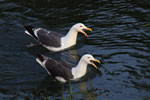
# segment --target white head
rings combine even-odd
[[[86,54],[82,56],[81,60],[88,64],[94,65],[92,66],[96,68],[98,67],[93,63],[96,62],[100,63],[100,61],[96,59],[91,55],[90,54]]]
[[[83,31],[85,30],[92,31],[92,29],[87,27],[83,24],[82,23],[78,23],[74,25],[73,24],[73,29],[77,31],[77,32],[81,32],[82,33],[87,37],[89,36]]]

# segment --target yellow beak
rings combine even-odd
[[[83,31],[80,31],[85,35],[88,39],[88,35]],[[92,31],[92,29],[90,28],[84,28],[85,30]]]
[[[92,60],[91,66],[92,64],[93,66],[93,67],[97,69],[97,67],[93,62],[96,62],[100,64],[101,62],[99,60],[96,59]]]

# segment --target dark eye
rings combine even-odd
[[[89,56],[88,59],[90,58]]]
[[[82,25],[79,26],[82,27]]]

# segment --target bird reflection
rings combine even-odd
[[[92,85],[89,87],[88,87],[86,82],[82,82],[78,84],[78,86],[83,96],[83,99],[86,100],[93,100],[97,94],[96,95],[96,90]]]

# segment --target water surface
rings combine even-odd
[[[90,66],[88,68],[88,72],[85,77],[82,78],[81,81],[72,83],[72,87],[73,97],[75,100],[79,99],[92,100],[90,99],[103,100],[107,99],[110,100],[150,100],[150,62],[149,64],[150,56],[150,38],[149,34],[150,30],[150,26],[143,26],[150,23],[150,0],[137,0],[136,2],[133,0],[84,0],[86,1],[66,0],[60,3],[60,0],[19,0],[0,0],[0,34],[1,32],[0,41],[0,99],[4,100],[13,99],[11,100],[30,99],[38,100],[43,99],[59,99],[63,98],[66,99],[70,97],[69,84],[63,84],[59,83],[52,78],[48,76],[46,72],[35,60],[34,54],[38,52],[58,60],[65,60],[73,63],[77,63],[81,56],[86,53],[91,54],[102,62],[97,71]],[[34,39],[24,33],[24,29],[23,24],[30,24],[38,27],[42,27],[54,31],[60,32],[60,34],[65,35],[72,25],[79,22],[81,22],[93,29],[93,33],[88,33],[89,38],[85,38],[82,34],[79,34],[77,44],[76,46],[66,51],[58,53],[53,53],[40,46],[28,48],[25,46],[31,43],[31,42],[36,43]]]

